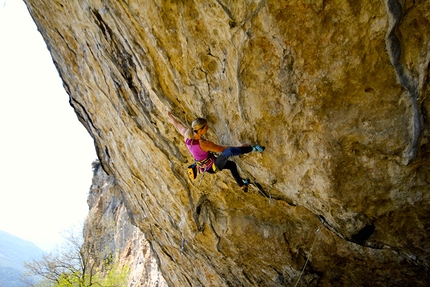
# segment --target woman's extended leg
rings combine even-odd
[[[221,154],[227,158],[228,158],[232,156],[238,156],[247,153],[252,152],[253,150],[252,146],[245,146],[241,147],[230,147],[226,149]]]
[[[227,162],[228,158],[232,156],[237,156],[248,153],[253,151],[253,147],[249,146],[245,146],[243,147],[231,147],[224,150],[221,155],[216,158],[215,163],[216,167],[221,170],[222,170]]]

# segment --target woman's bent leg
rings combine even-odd
[[[237,167],[235,163],[231,161],[227,161],[224,167],[224,169],[229,169],[232,175],[239,187],[241,187],[245,184],[244,183],[238,172]]]

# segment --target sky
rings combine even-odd
[[[0,7],[0,222],[0,229],[33,243],[44,250],[49,251],[61,242],[64,231],[81,224],[88,213],[87,196],[91,185],[92,173],[91,163],[97,158],[92,138],[80,122],[69,103],[69,98],[63,87],[62,83],[41,35],[22,0],[1,0]]]

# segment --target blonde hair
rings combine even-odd
[[[185,132],[185,136],[188,138],[194,138],[194,134],[198,132],[197,131],[205,127],[207,123],[207,120],[202,118],[196,118],[192,123],[190,128]]]

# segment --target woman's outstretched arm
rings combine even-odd
[[[183,124],[176,120],[172,114],[171,115],[170,111],[167,111],[167,115],[169,119],[169,120],[175,127],[179,132],[179,133],[185,137],[185,132],[186,134],[187,129]]]
[[[220,153],[224,151],[228,148],[246,147],[250,145],[248,144],[243,144],[240,146],[224,146],[218,145],[210,141],[200,141],[200,145],[203,151],[215,152]]]
[[[220,153],[224,151],[227,147],[226,147],[219,145],[216,144],[210,141],[200,141],[200,146],[203,151],[210,152],[216,152]]]

